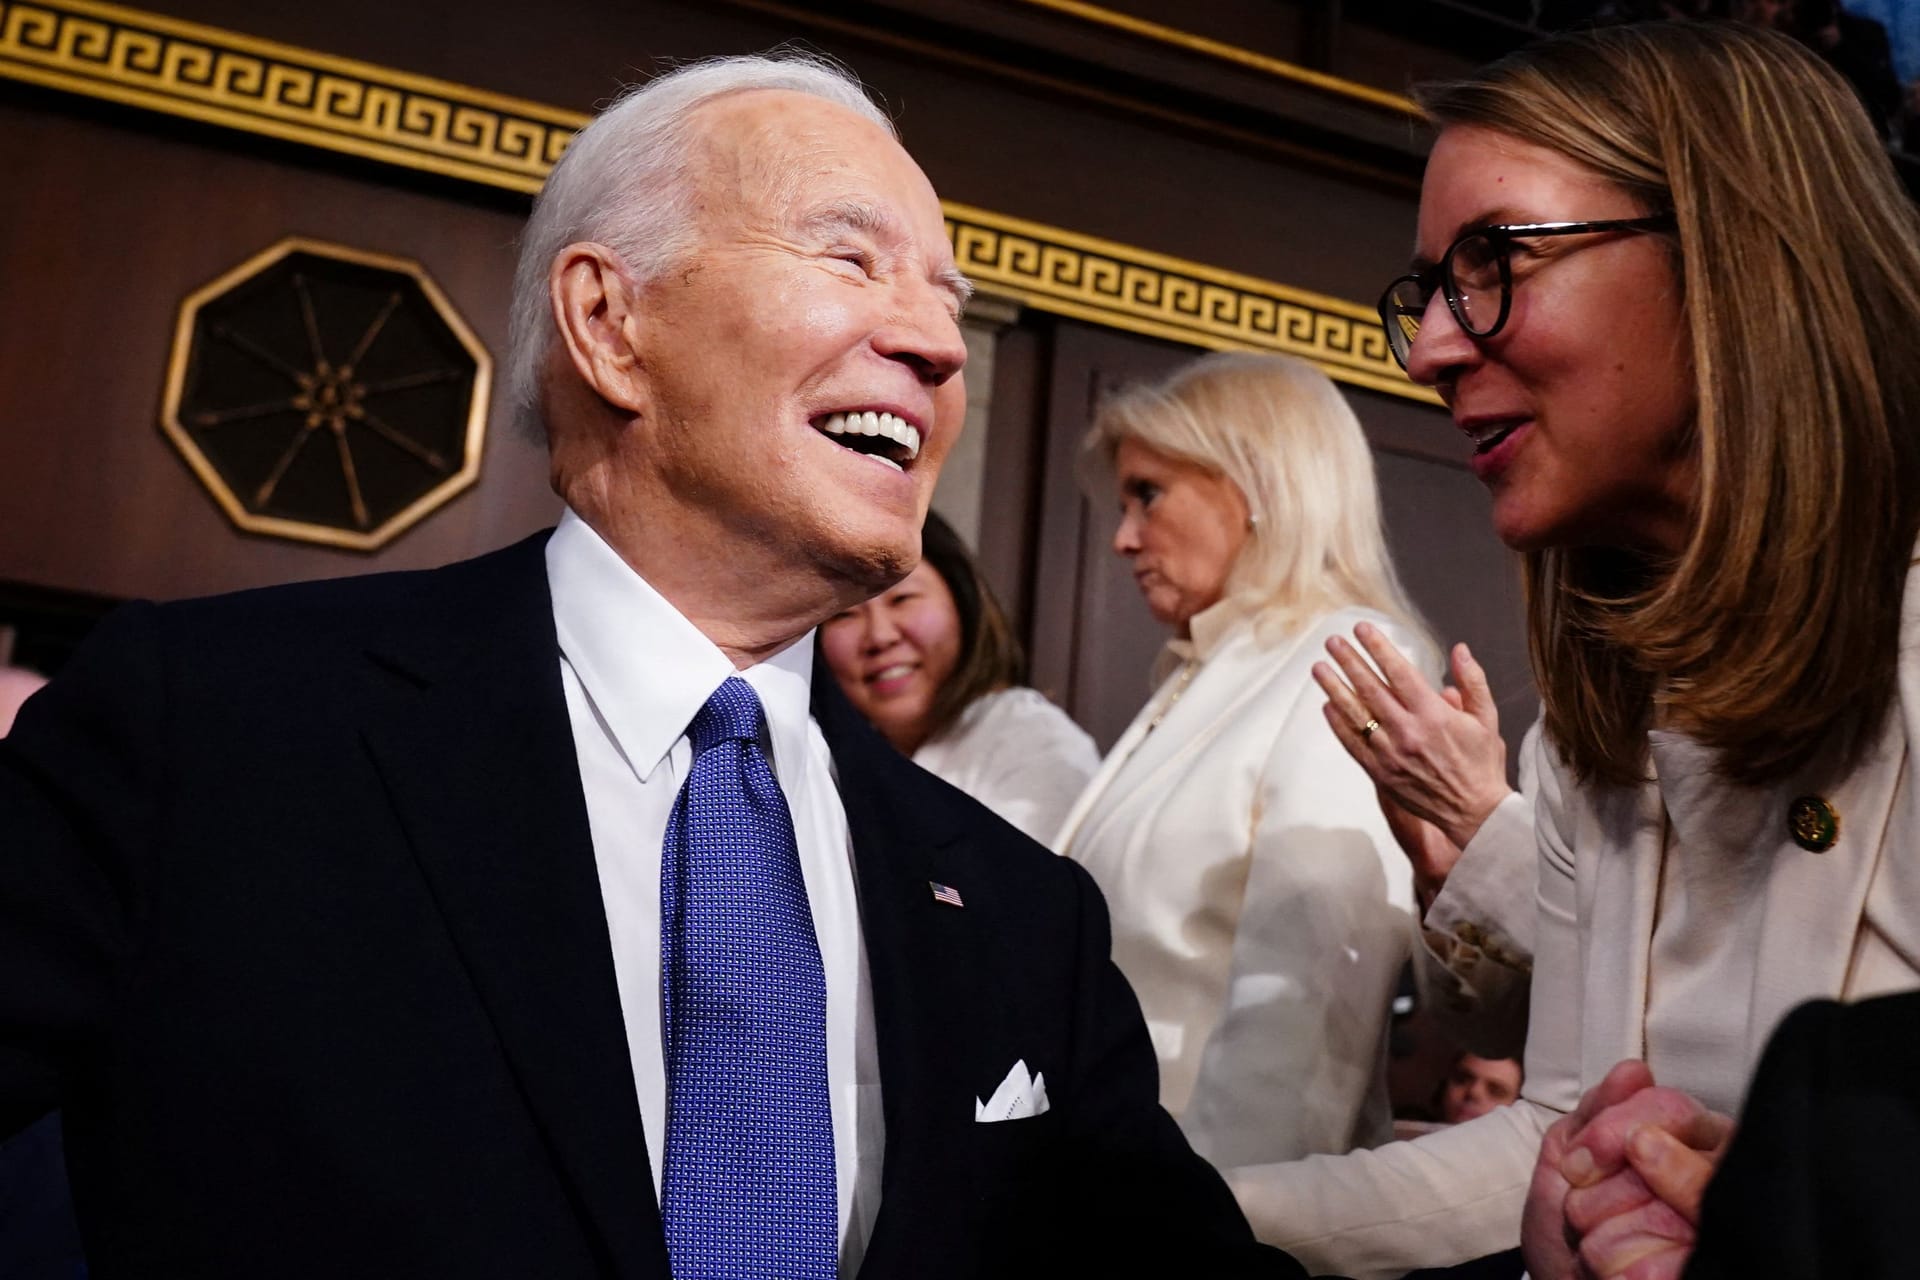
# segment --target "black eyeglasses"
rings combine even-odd
[[[1436,287],[1443,292],[1450,310],[1464,332],[1483,339],[1497,334],[1508,319],[1512,290],[1511,251],[1514,240],[1605,232],[1671,232],[1676,226],[1674,215],[1667,213],[1631,219],[1492,225],[1473,228],[1458,237],[1434,266],[1395,279],[1382,294],[1377,308],[1392,352],[1403,369],[1407,368],[1411,348]]]

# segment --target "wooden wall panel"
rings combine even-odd
[[[518,214],[243,148],[48,109],[35,100],[0,100],[0,172],[10,175],[0,205],[0,310],[8,340],[0,343],[0,579],[114,596],[166,598],[383,568],[431,566],[498,546],[550,522],[558,508],[547,487],[543,453],[492,422],[480,483],[381,552],[367,555],[244,535],[234,530],[157,428],[159,401],[178,304],[186,294],[286,234],[295,233],[419,260],[497,357],[504,348],[507,287]]]
[[[371,557],[238,534],[226,522],[154,426],[174,312],[183,295],[276,239],[296,233],[421,260],[497,358],[502,352],[512,248],[524,207],[516,198],[43,92],[0,87],[0,317],[0,580],[114,596],[178,596],[301,578],[442,563],[500,545],[550,521],[556,512],[539,450],[495,425],[478,487]],[[1363,173],[1246,130],[1154,114],[1151,102],[902,39],[880,29],[822,28],[749,5],[646,0],[614,10],[583,0],[556,0],[532,18],[524,8],[427,0],[400,20],[381,0],[335,0],[323,7],[261,6],[236,0],[166,0],[171,15],[584,112],[664,59],[766,49],[798,34],[852,64],[894,109],[910,148],[948,199],[1363,303],[1404,264],[1414,219],[1414,173]],[[1073,482],[1073,459],[1095,397],[1111,381],[1153,374],[1194,353],[1182,347],[1032,315],[1005,338],[995,370],[981,538],[992,576],[1028,620],[1037,680],[1109,741],[1145,695],[1145,666],[1160,637],[1108,550],[1110,504],[1086,505]],[[1464,447],[1436,410],[1385,396],[1354,394],[1381,457],[1390,528],[1415,594],[1446,636],[1473,639],[1508,695],[1525,704],[1511,568],[1486,531],[1484,497],[1459,464]]]

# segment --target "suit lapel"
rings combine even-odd
[[[592,845],[559,671],[541,537],[440,575],[447,597],[418,613],[433,622],[371,650],[370,677],[382,692],[364,733],[413,849],[517,1080],[612,1275],[666,1275],[667,1264],[627,1048]]]
[[[935,902],[929,881],[967,890],[943,852],[960,834],[954,813],[943,804],[904,805],[898,791],[902,784],[924,797],[917,771],[861,721],[830,678],[813,681],[813,711],[833,754],[852,841],[861,920],[871,982],[886,1134],[880,1208],[860,1273],[864,1276],[965,1272],[965,1209],[941,1190],[954,1180],[945,1163],[954,1157],[948,1135],[954,1115],[971,1121],[971,1087],[964,1076],[970,1035],[962,1013],[972,1001],[969,983],[978,972],[975,940],[964,909]]]

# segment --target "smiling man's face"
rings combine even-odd
[[[965,284],[953,264],[938,200],[925,176],[897,143],[872,122],[824,99],[783,91],[755,91],[718,100],[700,109],[706,141],[695,154],[697,243],[684,259],[645,288],[637,353],[644,392],[641,447],[628,456],[675,511],[652,513],[689,537],[720,537],[844,583],[851,599],[897,582],[918,560],[918,535],[941,464],[963,423],[965,351],[957,321]]]

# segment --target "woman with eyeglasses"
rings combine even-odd
[[[1414,268],[1381,303],[1390,344],[1415,380],[1436,389],[1471,442],[1499,536],[1524,555],[1532,659],[1545,704],[1536,821],[1538,895],[1524,1102],[1441,1134],[1348,1157],[1237,1171],[1232,1179],[1259,1232],[1316,1267],[1369,1278],[1491,1254],[1523,1238],[1532,1277],[1676,1275],[1693,1232],[1693,1202],[1673,1201],[1653,1158],[1683,1146],[1712,1161],[1770,1030],[1808,997],[1862,998],[1920,983],[1920,593],[1910,579],[1920,512],[1920,221],[1852,92],[1818,58],[1779,34],[1734,26],[1660,23],[1559,35],[1420,97],[1439,132],[1423,183]],[[1422,808],[1421,786],[1445,793],[1479,726],[1364,633],[1320,670],[1334,732],[1398,799],[1466,849],[1460,865],[1512,856],[1511,829],[1471,806]],[[1385,682],[1357,660],[1371,652]]]

